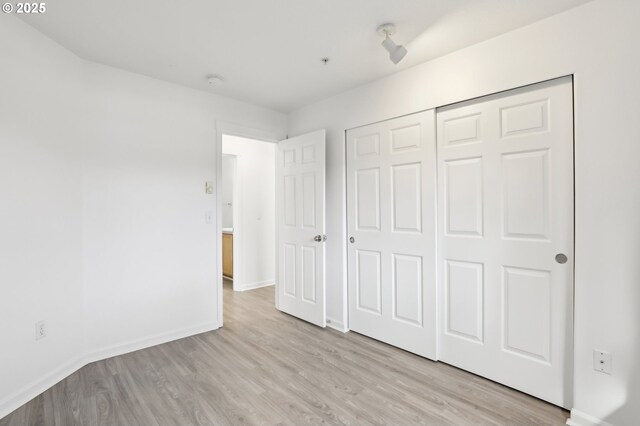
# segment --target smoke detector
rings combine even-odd
[[[223,83],[224,79],[221,76],[217,75],[211,75],[207,77],[207,81],[210,87],[214,87],[218,86]]]

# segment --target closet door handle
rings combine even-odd
[[[323,234],[321,235],[317,235],[314,237],[314,241],[319,242],[323,242],[327,240],[327,236]]]
[[[567,256],[565,254],[561,253],[560,253],[555,256],[555,258],[556,262],[560,264],[565,264],[568,260]]]

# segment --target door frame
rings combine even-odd
[[[572,118],[573,122],[572,153],[573,167],[571,171],[573,175],[573,239],[572,243],[573,263],[573,272],[570,284],[572,289],[573,314],[570,320],[573,339],[568,344],[570,352],[571,365],[568,369],[571,375],[569,382],[573,395],[574,389],[573,379],[575,372],[575,318],[576,310],[575,306],[576,276],[575,272],[576,262],[576,189],[577,184],[576,177],[576,133],[575,129],[576,117],[576,101],[575,97],[576,75],[571,73],[498,91],[460,100],[442,105],[436,105],[432,107],[368,123],[347,128],[343,133],[344,166],[343,170],[344,182],[343,200],[345,205],[343,221],[344,227],[343,243],[344,251],[343,261],[345,265],[343,279],[343,289],[344,330],[340,331],[346,331],[350,330],[349,317],[349,307],[348,252],[347,242],[350,232],[348,224],[348,216],[349,212],[347,208],[348,186],[347,178],[348,174],[347,155],[347,132],[359,128],[431,110],[435,112],[440,108],[504,93],[568,77],[571,79],[572,95]],[[440,275],[436,269],[436,298],[440,297],[439,285]],[[440,346],[438,337],[436,344],[436,356],[435,361],[439,361]],[[437,134],[435,135],[435,161],[438,162]],[[439,306],[436,305],[437,313],[436,326],[438,330],[441,325],[439,321]],[[436,257],[438,258],[441,248],[436,240]],[[436,211],[439,211],[439,205],[436,199]],[[436,175],[436,186],[438,181]],[[436,114],[433,119],[436,120]]]
[[[234,226],[234,237],[236,232],[235,226],[239,221],[238,213],[239,209],[237,209],[239,197],[237,181],[237,164],[238,156],[234,154],[226,154],[222,153],[222,160],[226,157],[232,157],[233,169],[232,173],[233,177],[232,200],[232,211],[233,209],[232,219]],[[233,260],[239,259],[240,246],[235,239],[233,239],[232,256]],[[237,291],[235,283],[241,280],[234,280],[235,274],[235,267],[232,278],[226,277],[234,282],[233,289]],[[224,209],[224,201],[221,199],[222,208]],[[223,216],[221,216],[221,221],[223,221]],[[224,178],[221,183],[224,184]],[[224,272],[223,274],[223,282],[224,280]],[[223,225],[222,229],[224,229]]]
[[[222,262],[222,212],[223,210],[221,192],[222,194],[222,140],[224,135],[241,137],[275,144],[281,139],[277,133],[261,129],[253,128],[233,123],[216,120],[215,125],[215,152],[216,174],[215,185],[216,189],[215,196],[216,211],[215,228],[216,260],[215,258],[216,290],[216,303],[217,307],[216,318],[217,327],[223,327],[223,285]],[[236,278],[235,262],[236,246],[236,231],[234,226],[234,278]],[[234,208],[234,221],[237,217],[237,209]],[[276,307],[278,302],[276,297]]]

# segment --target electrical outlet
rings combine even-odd
[[[593,357],[594,370],[604,373],[611,374],[612,364],[612,356],[610,353],[598,350],[594,350]]]
[[[36,331],[35,339],[38,340],[42,339],[42,338],[46,337],[46,324],[44,320],[40,321],[35,324],[35,333]]]

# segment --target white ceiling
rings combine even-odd
[[[58,0],[47,3],[46,14],[22,16],[25,21],[83,58],[198,89],[207,90],[285,112],[419,63],[520,27],[584,3],[590,0],[180,0]],[[396,23],[398,31],[393,39],[408,48],[409,53],[399,65],[393,65],[380,44],[382,40],[375,32],[376,26],[387,21]],[[212,90],[205,79],[207,74],[220,74],[226,81]],[[322,65],[321,57],[330,57],[329,65]]]

